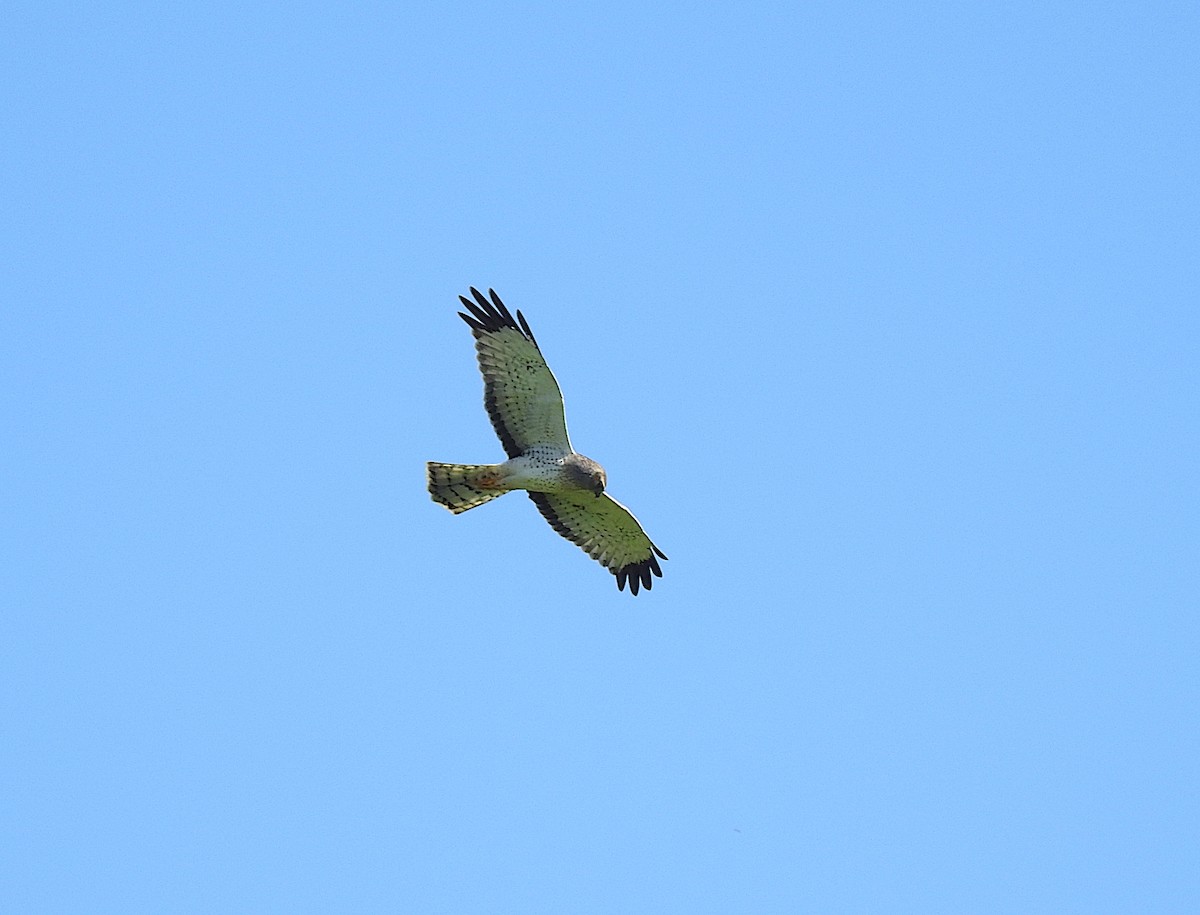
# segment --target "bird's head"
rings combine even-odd
[[[577,454],[572,454],[566,461],[566,467],[572,481],[572,485],[580,489],[593,492],[596,497],[602,496],[606,486],[606,473],[601,465],[587,457]]]

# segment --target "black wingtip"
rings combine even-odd
[[[517,315],[517,319],[523,332],[530,341],[536,346],[538,346],[537,342],[528,324],[521,311],[518,308]]]
[[[651,591],[654,577],[664,577],[656,558],[652,555],[647,559],[640,562],[630,563],[619,568],[609,568],[616,579],[618,589],[624,591],[627,583],[632,594],[637,595],[642,590]]]
[[[493,288],[489,288],[488,293],[491,305],[503,316],[509,321],[512,322],[512,317],[504,303]]]
[[[509,327],[521,333],[537,348],[538,345],[526,321],[518,310],[516,320],[495,290],[489,287],[487,297],[477,287],[471,286],[469,290],[473,299],[460,295],[459,299],[470,315],[458,312],[473,330],[480,333],[494,333]]]
[[[485,332],[487,331],[486,327],[473,317],[463,312],[458,312],[458,315],[474,330]]]

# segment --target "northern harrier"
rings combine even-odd
[[[515,320],[494,291],[489,289],[490,300],[472,286],[474,301],[459,296],[469,313],[458,312],[472,330],[484,383],[484,402],[493,426],[510,460],[500,464],[478,465],[427,463],[428,487],[433,499],[457,515],[512,490],[525,490],[552,527],[612,572],[621,591],[628,581],[632,595],[652,587],[652,575],[662,577],[659,561],[668,557],[652,543],[630,511],[605,493],[606,473],[598,463],[574,451],[567,436],[562,393],[519,309]]]

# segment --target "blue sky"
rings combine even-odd
[[[1199,909],[1197,400],[1200,18],[1193,3],[821,4],[82,5],[18,4],[0,36],[4,264],[0,268],[3,556],[0,910],[16,912],[1181,912]],[[515,494],[455,518],[428,500],[423,462],[499,460],[457,294],[489,285],[525,314],[564,390],[574,445],[607,466],[610,493],[631,507],[670,558],[653,592],[633,598]]]

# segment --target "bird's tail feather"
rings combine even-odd
[[[499,465],[476,465],[427,462],[428,489],[434,501],[444,506],[457,515],[504,494],[506,490],[496,487]]]

